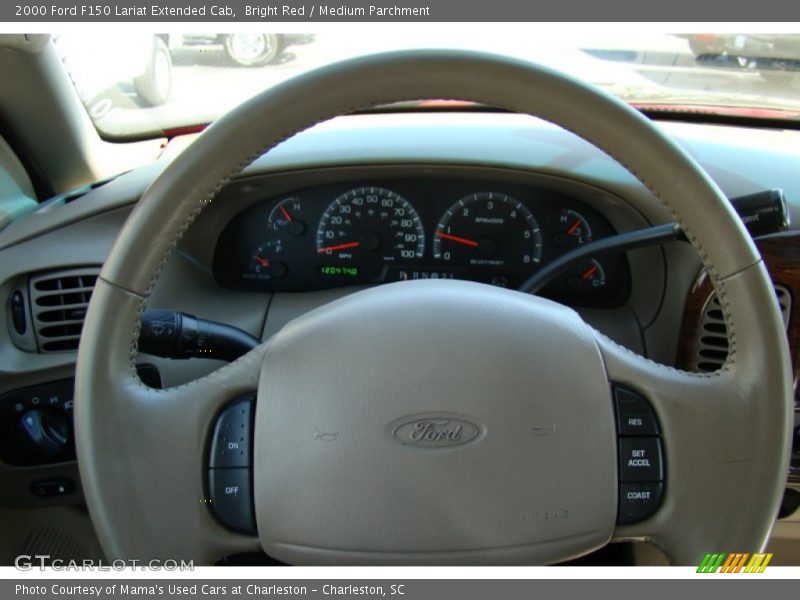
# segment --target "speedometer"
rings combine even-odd
[[[316,239],[316,250],[319,257],[336,265],[357,265],[376,277],[382,265],[402,263],[422,258],[425,245],[424,227],[418,213],[405,198],[390,190],[379,187],[360,187],[346,192],[335,198],[325,210],[318,225]]]

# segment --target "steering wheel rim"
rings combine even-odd
[[[394,101],[447,98],[470,100],[540,117],[577,134],[610,155],[641,181],[669,209],[697,251],[718,293],[731,340],[730,356],[722,369],[708,376],[681,372],[636,356],[596,331],[591,333],[608,381],[630,385],[648,396],[662,424],[668,470],[667,493],[658,514],[640,524],[613,528],[611,539],[648,539],[665,551],[673,562],[691,564],[708,551],[759,551],[766,542],[779,506],[789,462],[792,372],[785,335],[767,272],[751,239],[721,192],[694,160],[639,113],[608,94],[550,69],[505,57],[462,51],[407,51],[360,58],[318,69],[263,92],[215,122],[155,180],[132,212],[103,266],[85,321],[76,370],[75,424],[79,467],[89,509],[103,547],[110,558],[185,557],[208,563],[223,554],[259,548],[258,540],[228,532],[215,523],[203,502],[202,453],[213,416],[226,401],[257,388],[264,393],[263,363],[274,340],[200,380],[165,390],[148,389],[136,376],[135,361],[140,315],[173,247],[217,192],[252,160],[302,130],[339,115]],[[344,556],[277,549],[279,556],[300,562],[420,562],[420,556],[361,552]],[[432,562],[521,562],[564,558],[564,554],[488,552],[439,554]],[[729,524],[744,513],[752,527],[736,528]]]

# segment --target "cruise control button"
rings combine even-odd
[[[615,387],[614,392],[616,407],[618,434],[623,436],[636,435],[655,435],[659,433],[658,424],[654,412],[645,398],[625,388]]]
[[[622,483],[620,487],[619,505],[617,523],[621,525],[629,524],[644,520],[653,514],[659,506],[663,490],[663,483]]]
[[[246,467],[250,466],[251,412],[252,400],[250,395],[230,404],[218,417],[212,439],[209,463],[209,467],[216,468]]]
[[[253,515],[250,484],[250,470],[246,468],[237,468],[233,469],[209,469],[209,481],[212,511],[220,523],[233,530],[245,533],[256,533]]]
[[[661,446],[660,439],[653,437],[631,437],[619,439],[619,473],[621,482],[655,482],[663,480]]]

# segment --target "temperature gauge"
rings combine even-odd
[[[286,234],[293,237],[301,237],[306,233],[307,229],[305,218],[303,203],[297,197],[290,197],[278,203],[270,212],[268,216],[268,228],[278,234]]]
[[[289,197],[277,203],[269,212],[267,216],[264,240],[248,256],[248,270],[242,275],[245,279],[261,281],[268,281],[284,277],[289,273],[288,256],[292,255],[294,244],[301,243],[303,236],[307,233],[306,216],[303,202],[297,197]]]

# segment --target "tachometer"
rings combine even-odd
[[[502,284],[513,283],[525,276],[540,262],[542,253],[542,236],[539,224],[530,211],[520,201],[506,194],[495,192],[481,192],[464,197],[448,208],[437,224],[432,244],[434,258],[448,264],[456,266],[467,266],[485,271],[487,280]]]
[[[382,187],[362,187],[345,192],[337,197],[325,210],[318,225],[316,250],[318,255],[337,264],[348,263],[358,263],[365,268],[416,260],[422,258],[425,245],[424,227],[416,211],[406,199],[396,193]]]

